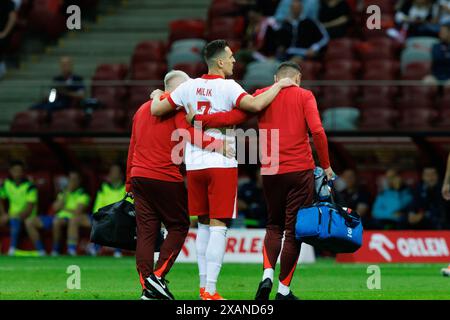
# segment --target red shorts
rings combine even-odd
[[[207,169],[187,171],[188,195],[189,216],[199,216],[208,214],[209,218],[220,219],[234,219],[237,215],[237,191],[238,173],[237,168],[209,168]]]

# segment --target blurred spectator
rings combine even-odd
[[[302,19],[308,18],[314,20],[318,20],[319,6],[319,0],[302,0],[303,8],[301,15]],[[279,4],[275,13],[275,18],[278,22],[282,22],[288,18],[289,18],[291,7],[293,0],[281,0]]]
[[[438,18],[438,6],[431,0],[405,0],[395,15],[395,21],[398,26],[402,28],[403,32],[407,31],[407,36],[437,36],[438,30],[437,20]]]
[[[290,15],[286,20],[282,22],[280,28],[277,33],[277,38],[279,42],[278,54],[280,60],[284,60],[293,58],[299,62],[305,58],[309,59],[316,58],[329,41],[328,33],[321,23],[308,18],[301,18],[303,9],[302,1],[296,0],[292,0]]]
[[[260,228],[265,226],[267,212],[262,186],[262,180],[261,175],[259,170],[258,170],[255,177],[252,178],[238,187],[238,214],[240,217],[245,219],[245,226],[252,228]]]
[[[432,60],[432,75],[429,75],[424,78],[424,82],[435,84],[439,81],[450,81],[450,22],[445,25],[441,26],[439,34],[440,42],[433,45],[431,50]]]
[[[406,187],[404,185],[401,177],[397,171],[393,169],[389,169],[385,175],[384,188],[376,197],[372,210],[372,223],[374,228],[379,229],[400,229],[404,227],[406,223],[406,211],[409,207],[413,199],[410,190]]]
[[[342,37],[346,36],[348,28],[350,24],[351,20],[351,10],[349,6],[345,0],[321,0],[321,3],[319,13],[319,20],[323,25],[326,29],[331,39]]]
[[[6,72],[6,64],[4,60],[5,59],[4,55],[9,43],[10,37],[11,34],[17,19],[17,14],[15,10],[15,5],[13,1],[9,0],[0,0],[0,79],[3,78]]]
[[[370,212],[369,195],[367,191],[360,185],[358,183],[358,177],[356,172],[351,169],[346,169],[340,176],[339,182],[336,186],[336,188],[339,193],[339,197],[341,201],[341,206],[348,207],[354,210],[362,217],[364,226],[366,225],[364,222],[369,219]]]
[[[103,207],[122,200],[125,196],[126,192],[125,187],[124,174],[124,170],[120,164],[113,164],[110,168],[106,181],[102,183],[96,195],[95,201],[93,206],[92,213],[95,214],[99,209]],[[90,254],[95,255],[98,253],[100,246],[94,245],[89,247]],[[121,257],[121,249],[115,249],[114,256],[117,257]]]
[[[59,255],[61,247],[61,235],[63,226],[67,226],[67,240],[68,254],[74,256],[76,255],[79,227],[90,227],[91,225],[89,217],[86,213],[90,200],[89,196],[82,187],[82,178],[80,173],[76,171],[69,172],[69,174],[67,187],[57,195],[57,197],[52,207],[55,213],[55,217],[53,221],[53,248],[52,255],[55,256]]]
[[[11,240],[8,255],[14,255],[18,244],[22,224],[26,219],[31,218],[37,215],[38,193],[35,185],[25,177],[24,164],[20,161],[14,161],[10,163],[9,172],[9,176],[0,187],[0,227],[7,224],[9,221],[10,229],[10,236]],[[3,201],[7,199],[8,205],[7,211]]]
[[[439,24],[445,24],[450,23],[450,0],[440,0],[438,1],[439,11]]]
[[[53,87],[50,93],[47,101],[32,106],[31,109],[39,109],[51,111],[68,108],[74,105],[78,105],[85,96],[85,87],[83,83],[83,78],[73,73],[73,63],[71,58],[67,56],[60,57],[60,66],[61,74],[53,78]]]
[[[409,228],[416,229],[441,229],[445,226],[446,214],[446,206],[441,194],[441,186],[437,169],[433,167],[426,167],[422,173],[422,180],[415,191],[414,198],[408,217]]]

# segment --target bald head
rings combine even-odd
[[[167,92],[171,92],[175,90],[179,85],[186,81],[190,79],[190,78],[185,72],[178,70],[173,70],[169,72],[165,75],[164,81],[165,91]]]

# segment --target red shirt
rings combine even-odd
[[[192,137],[194,136],[194,128],[187,123],[185,119],[185,113],[183,110],[178,112],[172,112],[162,117],[152,116],[150,111],[151,105],[151,100],[142,105],[137,111],[133,118],[132,134],[128,154],[126,188],[127,192],[131,191],[131,177],[141,177],[173,182],[182,182],[183,178],[179,170],[179,165],[173,163],[171,155],[173,148],[180,142],[171,140],[172,133],[177,129],[187,129]],[[215,139],[204,134],[201,143],[201,147],[205,148],[212,143],[222,143],[221,139]]]
[[[327,139],[321,122],[317,107],[316,101],[311,91],[298,87],[293,86],[281,90],[277,96],[269,106],[258,114],[258,119],[259,129],[267,129],[267,150],[266,154],[270,157],[272,156],[271,136],[272,132],[268,129],[279,129],[279,146],[278,171],[269,173],[267,169],[276,165],[276,161],[266,162],[268,159],[263,157],[261,160],[262,174],[278,174],[313,169],[315,165],[310,144],[308,132],[308,127],[311,132],[321,165],[324,169],[330,166],[329,160]],[[196,115],[196,121],[202,121],[202,126],[213,127],[219,127],[238,124],[248,119],[251,115],[235,108],[233,111],[204,115]],[[260,94],[269,89],[269,87],[263,89],[257,90],[254,95]],[[265,144],[260,135],[260,150]]]

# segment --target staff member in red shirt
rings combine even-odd
[[[315,166],[309,141],[308,128],[311,132],[321,165],[325,170],[328,178],[332,178],[334,174],[329,161],[327,138],[321,122],[317,107],[316,101],[311,91],[296,86],[292,86],[281,90],[270,106],[258,114],[259,129],[267,130],[267,145],[260,139],[260,150],[267,148],[267,154],[272,158],[263,158],[261,172],[263,180],[263,188],[268,210],[268,218],[263,249],[264,267],[263,279],[259,285],[255,299],[260,300],[268,300],[273,283],[274,268],[281,250],[279,283],[276,299],[281,300],[297,300],[289,288],[300,252],[301,244],[295,238],[295,229],[296,215],[300,207],[312,204],[314,199],[314,179],[313,170]],[[238,124],[249,119],[252,115],[237,109],[231,111],[204,115],[194,115],[191,111],[187,117],[190,122],[198,121],[204,127],[221,127]],[[279,66],[275,76],[275,81],[287,77],[291,78],[300,86],[301,74],[298,64],[291,62],[284,62]],[[278,155],[275,146],[271,145],[272,129],[279,129],[279,138]],[[260,94],[270,88],[265,88],[256,91],[254,95]],[[284,232],[285,240],[282,250],[281,247]]]
[[[152,99],[142,105],[135,114],[133,119],[132,134],[128,153],[126,191],[131,192],[134,197],[137,223],[137,239],[136,258],[137,268],[143,290],[141,300],[158,299],[174,300],[174,298],[167,286],[165,276],[169,271],[182,247],[189,228],[189,217],[186,210],[187,206],[187,195],[182,175],[179,170],[179,165],[173,162],[172,152],[179,142],[171,140],[173,132],[178,129],[186,129],[190,135],[182,134],[189,142],[194,135],[194,128],[185,121],[185,111],[174,111],[162,117],[152,116],[150,111]],[[201,139],[193,139],[195,144],[203,148],[210,148],[222,153],[226,149],[230,150],[224,141],[203,134]],[[166,92],[171,92],[182,83],[188,80],[189,76],[185,72],[175,70],[168,73],[164,80]],[[161,247],[159,258],[154,269],[154,250],[162,221],[169,232]],[[229,157],[234,157],[233,152],[224,154]],[[202,134],[199,129],[195,134]]]

